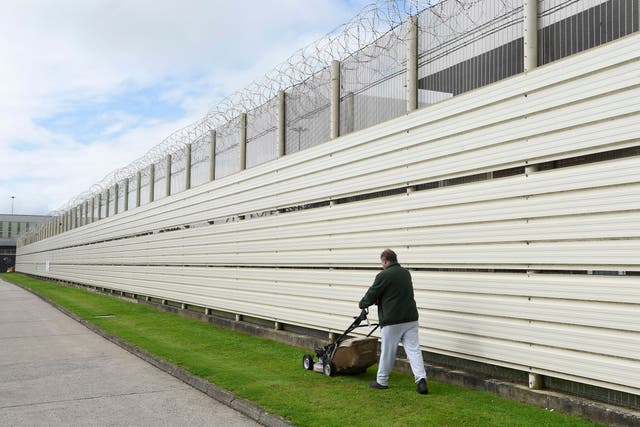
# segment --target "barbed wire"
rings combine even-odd
[[[388,44],[390,39],[403,39],[406,35],[399,29],[410,15],[415,15],[428,8],[432,8],[434,13],[443,24],[452,20],[454,15],[463,14],[472,6],[485,0],[380,0],[366,6],[353,18],[318,40],[296,51],[293,55],[244,89],[233,93],[211,108],[203,118],[194,123],[174,132],[145,154],[128,165],[111,172],[87,191],[82,192],[60,207],[56,213],[63,212],[84,202],[127,178],[132,178],[139,171],[147,175],[149,165],[158,162],[167,155],[183,149],[186,144],[200,142],[207,138],[210,130],[224,127],[244,112],[252,111],[267,103],[277,95],[278,91],[285,90],[304,83],[317,73],[328,67],[332,60],[343,60],[379,40]],[[364,61],[373,59],[361,54],[357,60]],[[390,32],[395,32],[394,37],[381,37]],[[449,26],[452,31],[459,31],[453,26]]]
[[[360,62],[375,61],[377,57],[364,54],[353,56],[367,47],[380,43],[379,49],[369,49],[378,54],[390,44],[405,40],[406,32],[403,27],[409,16],[417,15],[427,9],[431,15],[434,27],[438,27],[434,36],[442,37],[444,28],[453,35],[468,31],[468,27],[455,24],[462,15],[468,23],[478,19],[469,14],[470,9],[488,0],[379,0],[364,7],[356,16],[319,39],[293,53],[289,58],[276,66],[261,78],[253,82],[243,89],[231,94],[212,107],[203,118],[174,132],[144,155],[125,166],[111,172],[89,189],[72,198],[52,214],[62,213],[102,193],[117,183],[135,176],[139,171],[144,178],[149,174],[149,165],[160,162],[167,155],[182,151],[187,143],[201,144],[208,139],[211,130],[224,131],[235,127],[227,125],[234,123],[241,113],[253,111],[272,101],[279,91],[284,91],[309,82],[312,87],[312,77],[328,68],[332,60],[355,59]],[[514,0],[497,0],[505,8]],[[313,97],[313,90],[298,91],[308,97]],[[429,32],[428,27],[419,30]],[[405,60],[399,57],[398,61]]]

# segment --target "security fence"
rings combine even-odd
[[[387,246],[397,250],[401,262],[412,270],[421,320],[421,342],[428,352],[515,369],[530,376],[532,386],[548,385],[544,378],[567,380],[630,395],[640,395],[640,322],[640,262],[640,59],[637,2],[533,2],[524,2],[444,1],[407,17],[359,50],[326,63],[309,78],[277,92],[212,129],[203,126],[177,157],[184,166],[173,169],[174,156],[161,155],[128,181],[129,195],[119,198],[117,211],[106,190],[67,211],[53,222],[23,239],[18,251],[18,271],[243,316],[267,319],[282,325],[340,331],[375,274],[379,252]],[[614,41],[592,38],[563,53],[541,58],[541,39],[584,33],[582,26],[616,36]],[[185,191],[173,191],[173,174],[184,183]],[[570,23],[579,27],[570,31],[544,30],[557,24],[561,29]],[[605,16],[605,22],[583,17]]]
[[[539,1],[503,0],[445,0],[437,2],[382,2],[366,8],[350,22],[300,51],[252,86],[229,97],[198,123],[176,132],[141,158],[124,168],[113,172],[90,190],[72,199],[57,213],[49,226],[26,239],[30,241],[67,230],[185,190],[329,140],[401,116],[418,107],[423,107],[520,73],[526,69],[524,38],[526,6],[535,17],[537,37],[528,42],[538,51],[534,63],[542,65],[633,33],[640,28],[640,6],[638,0],[543,0]],[[88,201],[94,206],[89,212]],[[139,188],[140,195],[132,195]]]

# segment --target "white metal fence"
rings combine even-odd
[[[146,205],[18,247],[17,271],[165,299],[317,329],[342,330],[357,309],[355,305],[373,279],[380,251],[388,246],[398,251],[401,263],[412,269],[421,320],[421,340],[425,350],[638,394],[640,389],[640,201],[640,33],[621,39],[379,124],[204,184]]]

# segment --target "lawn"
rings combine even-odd
[[[375,378],[375,366],[362,375],[329,377],[302,369],[301,358],[310,349],[303,349],[224,329],[202,322],[157,310],[152,307],[24,276],[14,273],[0,275],[2,279],[27,287],[109,332],[151,353],[258,404],[269,412],[280,415],[300,426],[589,426],[597,425],[583,419],[508,400],[489,393],[476,391],[434,381],[429,382],[430,395],[424,396],[416,393],[412,377],[402,373],[393,373],[390,380],[390,389],[381,391],[370,389],[367,383]],[[95,317],[108,314],[114,317]]]

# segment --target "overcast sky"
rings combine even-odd
[[[256,80],[301,48],[346,22],[372,0],[85,0],[2,0],[0,13],[0,213],[11,213],[11,196],[15,196],[15,214],[47,214],[102,179],[106,174],[135,160],[176,130],[203,117],[216,102]]]

